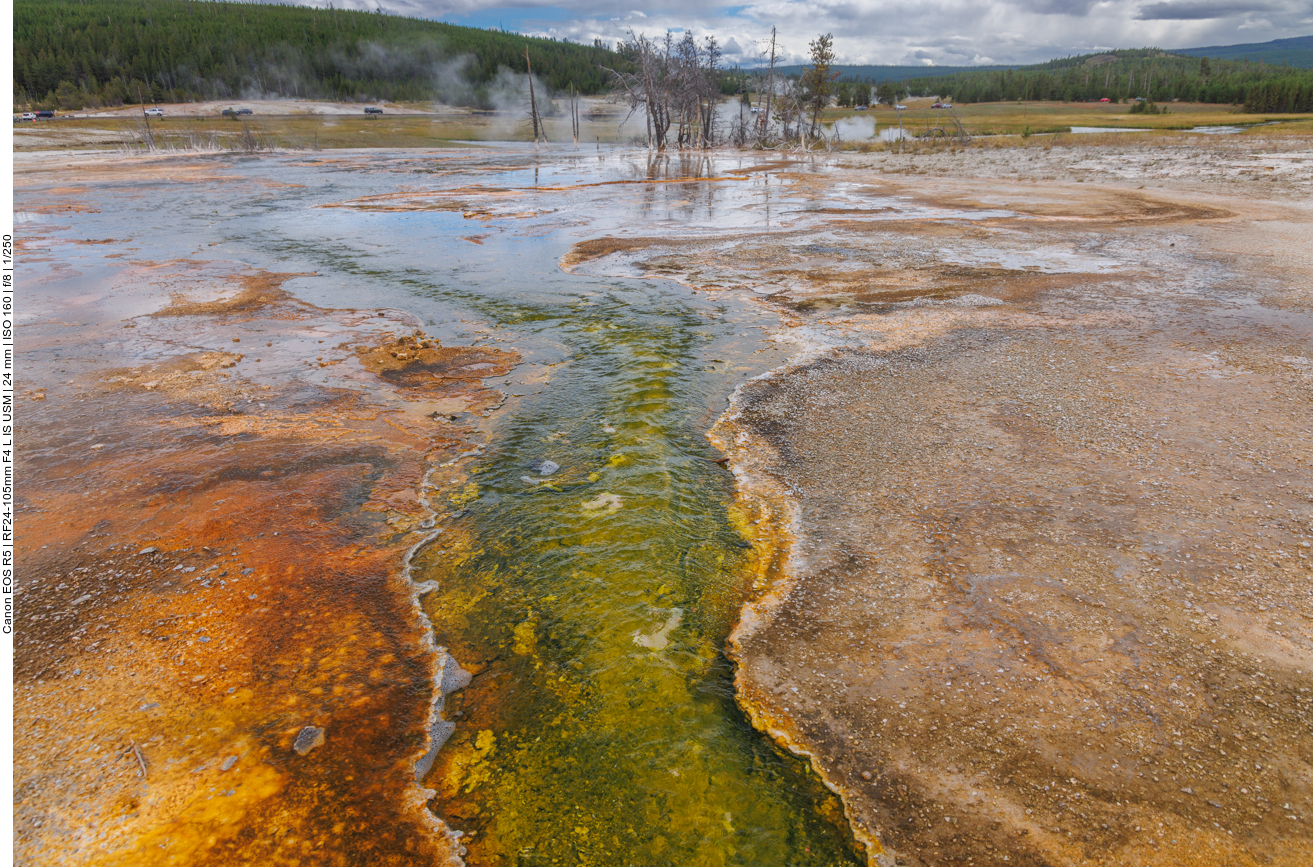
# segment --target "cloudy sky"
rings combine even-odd
[[[770,0],[742,5],[720,5],[704,0],[662,0],[641,6],[590,0],[335,0],[337,8],[374,9],[476,27],[492,27],[589,43],[596,37],[612,43],[630,30],[654,36],[688,27],[697,35],[715,34],[726,49],[726,61],[754,64],[774,24],[788,61],[802,61],[809,40],[824,32],[832,32],[842,63],[950,65],[1036,62],[1067,55],[1113,48],[1147,47],[1178,48],[1264,41],[1313,33],[1313,0],[970,0]],[[327,5],[326,0],[296,0],[307,5]]]

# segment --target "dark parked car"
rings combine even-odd
[[[238,115],[252,115],[253,113],[252,109],[248,108],[239,108],[236,113]]]
[[[37,119],[50,119],[55,117],[55,112],[51,110],[41,110],[36,113]]]
[[[364,113],[370,115],[380,115],[384,113],[383,108],[375,107],[371,106],[364,109]]]

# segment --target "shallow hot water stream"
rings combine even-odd
[[[426,599],[441,642],[479,673],[473,685],[447,702],[447,717],[468,721],[438,758],[446,789],[443,808],[454,826],[477,830],[471,860],[490,863],[612,863],[619,852],[629,864],[831,864],[851,861],[838,827],[837,804],[805,771],[750,728],[733,702],[731,670],[720,649],[746,591],[741,582],[746,544],[733,522],[730,480],[703,439],[709,404],[724,376],[704,371],[711,342],[702,312],[669,291],[617,287],[570,306],[570,314],[550,325],[552,336],[568,345],[572,359],[540,398],[516,414],[475,469],[471,486],[452,497],[453,512],[419,571],[441,587]],[[561,468],[545,479],[536,470],[548,459]]]
[[[437,586],[421,598],[440,644],[474,675],[470,686],[447,697],[442,715],[456,725],[423,783],[439,792],[430,806],[464,837],[472,864],[831,865],[860,863],[837,800],[802,763],[753,730],[736,704],[724,642],[748,594],[750,546],[733,504],[733,481],[704,437],[737,384],[780,363],[786,354],[761,337],[772,315],[736,296],[698,294],[671,282],[569,276],[557,264],[574,241],[618,230],[649,231],[660,224],[717,226],[728,180],[679,182],[685,166],[662,167],[661,183],[644,184],[649,167],[613,154],[538,166],[524,153],[451,153],[430,157],[371,155],[214,161],[215,177],[103,185],[85,197],[93,208],[78,218],[77,230],[91,237],[132,238],[134,260],[163,263],[191,259],[297,274],[283,285],[299,299],[326,308],[390,308],[417,317],[424,331],[448,345],[515,346],[525,364],[491,384],[507,393],[481,454],[466,458],[464,479],[431,495],[438,535],[415,556],[413,578]],[[318,387],[378,388],[347,355],[326,367],[306,360],[332,351],[332,341],[308,332],[257,348],[259,377],[302,378]],[[726,226],[765,223],[776,185],[762,188],[723,211]],[[522,192],[529,187],[600,182],[614,183],[587,193]],[[92,250],[77,264],[89,278],[115,265]],[[715,168],[700,160],[693,174]]]
[[[445,718],[458,724],[427,782],[441,792],[435,808],[454,827],[466,831],[471,864],[857,864],[837,801],[805,767],[752,729],[734,702],[731,667],[721,652],[745,594],[747,542],[735,523],[732,482],[704,438],[734,384],[781,361],[781,353],[758,339],[767,317],[742,301],[701,297],[672,283],[576,277],[560,273],[555,263],[573,238],[562,232],[520,231],[502,233],[460,253],[461,266],[448,278],[413,281],[416,295],[461,300],[512,338],[529,360],[555,365],[540,383],[533,374],[508,378],[508,391],[525,395],[507,413],[485,453],[470,465],[470,483],[439,501],[441,534],[416,560],[415,578],[438,584],[423,600],[440,643],[476,675],[470,687],[446,699]],[[626,205],[609,202],[611,219],[624,220]],[[688,188],[670,192],[687,202]]]

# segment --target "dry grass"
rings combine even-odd
[[[955,105],[954,110],[968,132],[974,136],[1022,134],[1028,130],[1031,134],[1068,132],[1072,126],[1180,129],[1210,125],[1254,125],[1276,119],[1306,119],[1308,115],[1262,115],[1245,113],[1237,106],[1185,103],[1165,104],[1165,114],[1130,114],[1130,105],[1118,104],[1035,102],[1026,103],[1007,102]],[[910,100],[902,116],[904,127],[913,135],[938,124],[948,128],[953,123],[946,112],[930,108],[931,100]],[[843,117],[872,117],[880,127],[897,126],[898,118],[894,109],[882,106],[867,112],[840,110],[826,112],[825,119],[830,121]]]
[[[317,116],[250,116],[238,119],[181,117],[151,120],[149,141],[143,137],[143,122],[101,118],[69,119],[28,129],[35,134],[30,144],[21,136],[15,136],[15,150],[39,150],[80,148],[104,146],[103,135],[106,130],[117,130],[130,147],[164,150],[193,150],[197,141],[206,143],[205,150],[231,150],[247,152],[272,148],[311,149],[440,147],[452,140],[480,138],[478,125],[428,117],[403,116],[384,118]]]
[[[253,140],[259,144],[254,150],[273,148],[308,149],[392,148],[441,147],[464,141],[528,140],[527,125],[520,118],[481,113],[454,115],[386,115],[379,117],[351,115],[252,115],[239,118],[182,116],[151,120],[150,125],[157,149],[186,150],[189,142],[202,139],[215,145],[210,149],[249,151]],[[123,130],[131,131],[130,139],[141,141],[141,118],[70,118],[16,128],[14,147],[17,151],[106,147],[106,133],[121,139]],[[617,141],[615,122],[585,123],[584,140]],[[547,120],[550,142],[560,144],[567,142],[554,118]]]
[[[15,151],[127,147],[175,151],[250,151],[274,148],[305,149],[400,148],[444,147],[462,141],[528,140],[527,125],[518,118],[482,113],[464,113],[456,115],[390,115],[374,118],[357,115],[253,115],[238,119],[219,117],[168,117],[150,122],[151,145],[147,147],[141,118],[72,118],[15,128]],[[1313,131],[1313,118],[1308,115],[1250,115],[1228,105],[1170,104],[1162,115],[1131,115],[1127,104],[989,103],[954,108],[967,131],[977,138],[972,145],[989,147],[1050,146],[1058,142],[1086,145],[1148,143],[1196,126],[1219,125],[1256,126],[1244,135],[1301,136]],[[930,100],[911,100],[903,114],[904,128],[914,136],[937,124],[951,130],[952,122],[945,112],[929,108]],[[898,124],[894,110],[880,107],[862,114],[848,110],[825,112],[827,123],[845,117],[871,117],[881,129]],[[586,123],[584,139],[613,143],[627,138],[617,132],[617,117],[607,122]],[[1070,134],[1072,126],[1150,128],[1155,132]],[[844,141],[843,149],[866,152],[888,150],[890,145],[876,141]],[[958,144],[909,141],[902,148],[943,150]],[[1271,126],[1256,125],[1277,119],[1294,121]]]

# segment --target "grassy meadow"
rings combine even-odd
[[[976,136],[1066,133],[1073,127],[1095,127],[1166,130],[1179,130],[1212,125],[1258,125],[1267,121],[1307,118],[1311,115],[1260,115],[1243,113],[1242,107],[1199,103],[1171,103],[1160,106],[1166,110],[1161,114],[1131,114],[1130,105],[1110,103],[999,102],[954,105],[954,111],[969,134]],[[910,99],[902,115],[904,129],[916,136],[937,124],[948,130],[953,126],[947,111],[931,109],[932,99]],[[829,123],[843,117],[872,117],[880,127],[897,126],[897,113],[888,106],[877,106],[866,112],[835,108],[823,114]]]
[[[277,115],[273,107],[260,107],[254,115],[232,118],[186,106],[166,107],[166,118],[146,120],[135,107],[108,116],[62,117],[52,121],[15,124],[15,151],[98,149],[184,151],[254,151],[276,149],[426,148],[472,141],[529,140],[528,118],[501,113],[466,110],[435,112],[426,104],[390,106],[384,115],[310,113],[302,110]],[[1056,134],[1069,141],[1093,145],[1108,137],[1130,140],[1170,139],[1197,126],[1238,126],[1251,128],[1244,135],[1283,136],[1313,134],[1313,115],[1258,115],[1245,113],[1238,107],[1188,103],[1170,103],[1162,114],[1132,114],[1127,104],[1034,102],[957,105],[953,111],[978,144],[1008,146],[1038,135],[1041,142]],[[631,141],[640,128],[619,129],[624,110],[596,105],[608,114],[584,115],[580,145]],[[911,99],[902,113],[904,130],[914,137],[937,125],[950,133],[955,129],[948,112],[931,108],[931,99]],[[846,118],[868,118],[881,130],[898,125],[895,110],[881,105],[865,112],[835,108],[822,114],[826,124]],[[547,118],[548,139],[553,145],[571,144],[568,118]],[[1153,131],[1067,135],[1073,126]],[[866,149],[885,147],[884,143],[845,136],[845,146]]]

